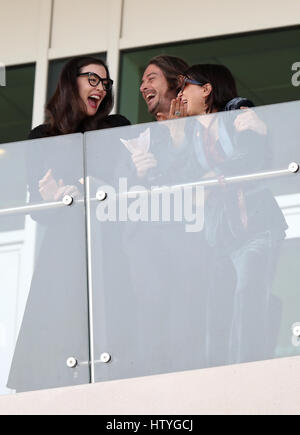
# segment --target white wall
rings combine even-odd
[[[50,46],[50,58],[56,58],[70,56],[78,54],[104,52],[107,50],[108,42],[109,21],[107,18],[109,14],[109,0],[90,0],[86,1],[80,0],[54,0],[53,9],[53,16],[51,37]]]
[[[19,231],[11,234],[0,234],[0,297],[1,301],[0,310],[0,394],[7,394],[11,391],[5,387],[7,381],[17,335],[17,314],[18,298],[20,282],[20,274],[21,252],[24,238],[23,231]],[[6,236],[7,243],[4,243],[3,236]]]
[[[19,64],[34,62],[37,56],[37,41],[38,23],[40,0],[0,0],[0,61],[6,65]]]
[[[51,20],[51,35],[49,39],[48,58],[52,59],[87,53],[105,52],[111,45],[111,39],[117,38],[122,49],[229,34],[281,27],[300,24],[300,0],[286,0],[284,3],[272,0],[254,0],[247,2],[240,0],[212,0],[208,2],[203,0],[186,0],[183,4],[182,0],[152,0],[148,2],[141,0],[53,0],[0,0],[0,61],[8,65],[32,62],[37,59],[39,38],[39,22],[42,18],[41,11],[45,3],[52,2],[52,12],[49,8],[49,20]],[[122,28],[116,25],[120,13]]]
[[[153,376],[116,381],[104,382],[92,385],[80,386],[29,393],[17,394],[13,396],[0,397],[0,415],[39,414],[108,415],[177,415],[220,414],[300,414],[300,357],[293,357],[253,363]]]
[[[28,216],[25,217],[25,226],[23,230],[3,232],[0,233],[0,339],[0,395],[7,394],[12,391],[7,388],[5,388],[16,342],[23,316],[29,292],[34,266],[36,223]]]
[[[237,0],[184,0],[152,0],[148,2],[137,0],[124,0],[124,6],[121,48],[125,48],[193,39],[273,28],[285,26],[296,25],[300,23],[300,0],[287,0],[283,2],[276,0],[253,0],[249,1]]]

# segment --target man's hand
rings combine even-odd
[[[262,135],[266,135],[267,133],[267,129],[266,125],[257,115],[254,110],[250,109],[246,107],[241,107],[240,109],[244,110],[245,112],[238,115],[235,120],[234,123],[235,127],[239,132],[247,130],[252,130],[257,133]]]
[[[152,153],[146,153],[138,151],[138,152],[132,154],[132,160],[136,168],[138,177],[142,178],[143,177],[144,177],[149,169],[157,166],[157,161]]]

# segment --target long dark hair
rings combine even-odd
[[[181,87],[181,83],[178,77],[185,75],[186,70],[188,69],[188,64],[182,59],[178,57],[165,55],[160,55],[153,58],[149,61],[147,66],[151,65],[155,65],[161,69],[167,81],[169,86],[169,90],[173,90],[177,93],[179,92]]]
[[[229,101],[238,96],[235,79],[229,69],[223,65],[213,64],[200,64],[191,66],[186,72],[187,77],[202,83],[210,83],[212,87],[212,91],[206,100],[207,108],[207,112],[210,113],[213,111],[220,111],[224,110],[225,106]]]
[[[107,78],[110,78],[108,69],[106,65],[102,60],[86,56],[71,59],[64,67],[60,76],[56,90],[46,107],[46,124],[49,135],[54,135],[67,134],[84,131],[99,129],[104,120],[109,114],[113,105],[113,99],[112,90],[108,91],[96,114],[91,117],[86,115],[84,104],[79,95],[77,83],[77,75],[83,67],[93,63],[104,67],[107,74]]]

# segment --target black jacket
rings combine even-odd
[[[99,125],[99,129],[111,128],[123,126],[131,125],[130,121],[125,117],[121,115],[117,114],[113,115],[110,115],[105,118],[101,123],[101,125]],[[50,136],[47,130],[47,126],[46,124],[42,124],[30,131],[28,138],[31,139],[36,139],[40,138],[49,137]],[[77,132],[82,132],[83,134],[82,130]]]

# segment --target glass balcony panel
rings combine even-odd
[[[300,101],[241,111],[224,112],[210,115],[86,133],[86,166],[88,178],[88,233],[91,259],[90,276],[94,333],[93,351],[95,379],[99,381],[262,360],[300,354],[298,323],[300,319],[298,273],[300,240],[299,197],[299,172],[296,164],[300,162],[299,138],[300,134],[299,117]]]
[[[0,394],[4,394],[80,384],[89,382],[89,355],[85,233],[85,220],[83,175],[83,136],[79,134],[67,136],[14,143],[0,146],[0,301]],[[63,205],[62,200],[65,194],[75,197],[71,206]],[[67,360],[71,357],[75,358],[79,364],[72,368],[68,367]]]

